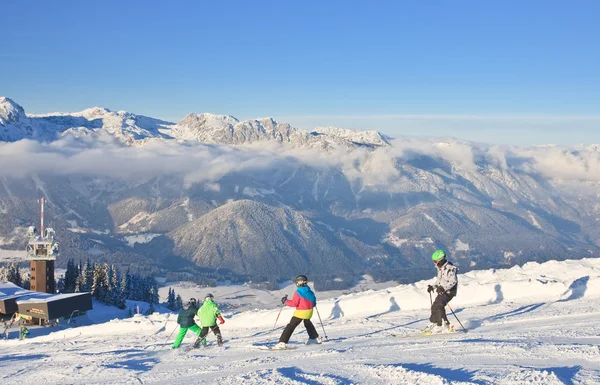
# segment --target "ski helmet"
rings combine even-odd
[[[194,298],[190,298],[189,303],[193,305],[196,305],[197,304],[197,300]]]
[[[214,299],[214,298],[213,294],[209,293],[205,296],[205,300],[208,299]]]
[[[432,260],[437,262],[446,258],[446,255],[444,251],[442,250],[438,250],[434,252],[432,256]]]
[[[307,276],[303,275],[299,275],[295,278],[295,282],[296,286],[306,286],[308,282],[308,280]]]

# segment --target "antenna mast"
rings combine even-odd
[[[44,238],[44,205],[45,201],[43,196],[42,195],[40,202],[41,200],[41,221],[40,232],[40,236],[43,240]]]

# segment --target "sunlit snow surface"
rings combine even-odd
[[[299,327],[290,342],[299,349],[275,352],[258,350],[258,346],[275,343],[293,311],[287,307],[281,314],[276,330],[272,330],[278,311],[276,302],[271,310],[257,310],[226,312],[226,323],[222,327],[226,349],[216,348],[213,334],[208,335],[209,346],[192,352],[170,350],[170,334],[176,327],[176,315],[157,314],[113,321],[51,332],[56,329],[32,330],[33,338],[23,341],[13,339],[0,341],[0,376],[2,384],[221,384],[555,384],[600,384],[600,307],[600,266],[596,258],[577,261],[534,263],[505,270],[474,271],[460,276],[459,295],[450,304],[470,332],[430,337],[416,336],[415,332],[427,324],[429,297],[425,290],[430,281],[320,300],[318,306],[329,340],[321,345],[301,346],[307,337],[303,327]],[[88,316],[99,321],[119,315],[120,311],[99,306]],[[323,331],[315,313],[313,320],[322,335]],[[192,336],[187,336],[182,348],[193,342]],[[460,328],[454,317],[448,314],[456,328]],[[281,293],[291,294],[291,288],[284,288]]]

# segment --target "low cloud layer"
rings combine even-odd
[[[546,177],[570,181],[600,182],[600,150],[595,147],[586,148],[487,146],[454,140],[445,141],[415,138],[400,138],[393,141],[390,146],[371,151],[360,149],[350,152],[343,150],[327,153],[311,149],[286,147],[275,143],[236,147],[198,144],[182,144],[157,140],[142,147],[128,147],[107,138],[96,140],[67,137],[51,143],[40,143],[29,139],[11,143],[0,143],[0,176],[20,178],[38,174],[104,176],[120,179],[141,179],[164,175],[183,175],[187,187],[199,183],[212,183],[232,172],[250,172],[258,170],[286,170],[306,166],[317,168],[337,167],[352,181],[361,181],[367,185],[383,185],[396,181],[400,174],[397,164],[423,156],[446,162],[465,172],[478,172],[484,166],[490,166],[505,171],[532,173]]]

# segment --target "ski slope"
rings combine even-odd
[[[214,335],[208,334],[209,347],[191,351],[183,349],[194,340],[190,334],[179,351],[171,351],[169,334],[176,328],[176,314],[159,314],[114,320],[100,324],[61,330],[22,341],[14,339],[0,340],[0,384],[36,383],[41,384],[314,384],[600,384],[600,269],[597,258],[574,261],[532,263],[504,270],[473,271],[459,276],[459,293],[450,304],[469,332],[426,337],[414,333],[428,324],[429,297],[425,290],[430,281],[347,295],[320,301],[318,307],[329,340],[325,344],[305,346],[306,333],[301,325],[289,342],[298,349],[286,351],[263,351],[258,347],[276,342],[283,327],[294,311],[288,307],[282,311],[276,330],[272,330],[279,309],[260,309],[226,314],[226,323],[222,327],[226,349],[216,347]],[[323,331],[315,313],[314,321],[321,335]],[[456,328],[461,329],[454,318],[449,314]]]

